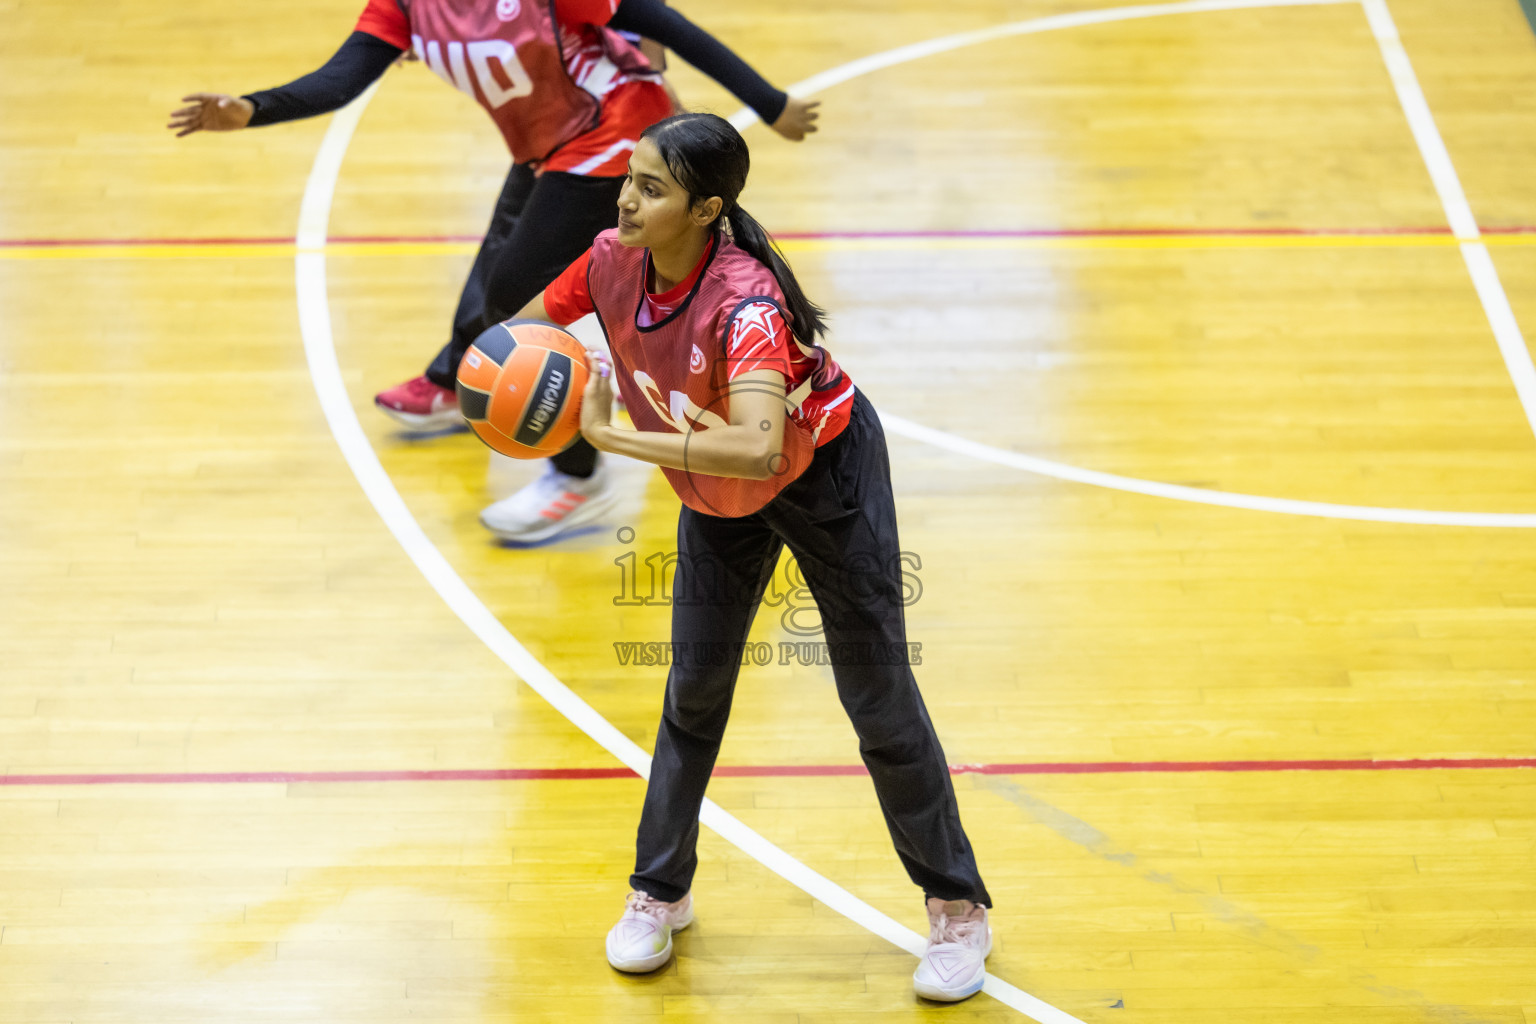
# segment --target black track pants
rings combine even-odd
[[[881,656],[902,649],[906,641],[896,520],[884,435],[872,406],[858,393],[849,425],[840,436],[819,449],[806,472],[760,511],[741,518],[714,517],[683,507],[678,526],[678,562],[673,588],[673,660],[638,837],[632,887],[669,902],[681,899],[691,886],[697,862],[698,815],[726,725],[739,666],[736,647],[744,642],[783,545],[790,548],[815,598],[831,652],[838,695],[853,724],[898,856],[914,882],[930,897],[991,904],[962,825],[945,758],[906,659]]]

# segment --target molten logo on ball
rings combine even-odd
[[[570,358],[561,353],[551,352],[546,358],[542,375],[534,389],[536,403],[524,418],[515,438],[518,443],[533,447],[537,447],[552,425],[554,417],[564,401],[572,363]]]

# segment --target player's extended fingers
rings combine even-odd
[[[175,110],[170,114],[174,118],[186,118],[199,113],[202,109],[201,105],[194,105]]]

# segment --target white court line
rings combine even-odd
[[[322,409],[346,461],[389,530],[443,600],[480,639],[556,710],[640,776],[648,777],[649,756],[561,682],[514,638],[456,573],[414,520],[367,440],[349,400],[334,349],[326,282],[325,247],[326,224],[342,157],[375,86],[334,116],[307,181],[296,239],[300,250],[295,261],[296,292],[305,351]],[[926,939],[804,865],[707,799],[700,821],[794,885],[888,941],[918,956]],[[952,37],[936,50],[933,42],[874,56],[800,84],[821,88],[880,67],[1003,36],[1162,15],[1206,11],[1348,2],[1339,0],[1194,0],[1190,2],[1115,9],[1034,20]],[[982,990],[1043,1024],[1083,1024],[1076,1018],[989,974]]]
[[[1180,2],[1118,7],[1063,14],[1008,23],[932,39],[873,54],[828,70],[790,86],[787,92],[797,97],[803,97],[875,71],[961,48],[1010,37],[1122,21],[1181,14],[1297,6],[1316,6],[1353,3],[1357,0],[1186,0]],[[732,115],[729,121],[740,130],[760,120],[755,113],[747,109]]]
[[[1144,480],[1079,468],[969,440],[881,411],[881,421],[889,432],[980,460],[1050,477],[1111,489],[1186,502],[1275,513],[1352,520],[1421,525],[1476,527],[1513,527],[1536,528],[1536,514],[1490,513],[1403,509],[1325,503],[1224,492]]]
[[[1395,90],[1454,233],[1461,242],[1462,255],[1532,429],[1536,434],[1536,369],[1490,255],[1481,238],[1473,213],[1405,50],[1385,0],[1360,0]]]

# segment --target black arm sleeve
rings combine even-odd
[[[385,72],[404,50],[370,34],[354,31],[331,58],[319,69],[283,86],[245,95],[256,107],[248,126],[254,127],[320,115],[338,109],[359,95]]]
[[[787,94],[776,89],[732,51],[710,35],[658,0],[622,0],[609,23],[611,28],[635,33],[660,43],[699,70],[713,78],[754,111],[767,124],[771,125],[782,113],[788,101]]]

